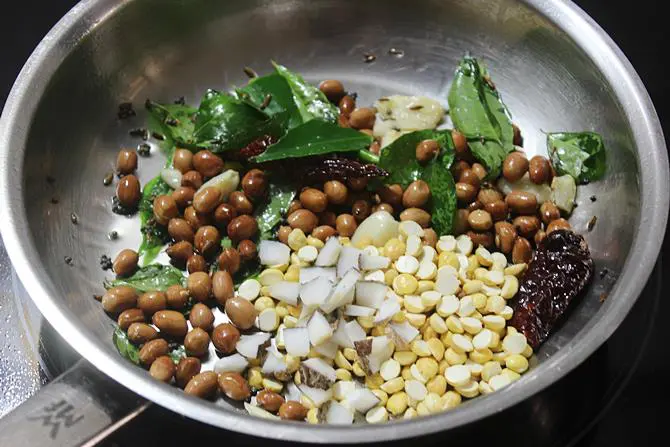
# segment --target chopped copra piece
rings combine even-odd
[[[309,335],[309,339],[312,345],[316,346],[328,340],[332,336],[333,332],[331,325],[321,312],[315,311],[307,325]]]
[[[261,264],[269,266],[287,264],[290,262],[290,247],[280,242],[267,240],[263,240],[259,244],[258,248],[259,260]]]
[[[319,267],[330,267],[335,266],[337,262],[341,251],[342,250],[342,246],[337,237],[331,236],[326,242],[324,246],[319,253],[315,261],[315,265]]]
[[[336,283],[336,269],[332,267],[309,267],[300,269],[299,280],[300,284],[305,284],[316,278],[323,278],[328,279],[332,283]]]
[[[332,292],[333,288],[332,282],[326,276],[319,276],[321,277],[316,277],[308,282],[300,286],[300,293],[299,291],[300,298],[304,305],[311,306],[320,306],[324,304]]]
[[[310,387],[328,390],[336,380],[336,374],[334,369],[321,359],[317,358],[310,358],[302,362],[299,369],[302,383]]]
[[[246,358],[239,353],[234,354],[226,357],[223,357],[217,360],[214,366],[214,370],[216,373],[231,372],[235,372],[242,373],[247,367],[249,362]]]
[[[367,281],[358,281],[356,284],[355,298],[356,304],[363,306],[372,307],[378,310],[385,298],[388,287],[387,285],[381,282]]]
[[[350,409],[334,400],[330,400],[322,405],[319,411],[318,420],[329,424],[338,425],[349,425],[353,423],[354,415]]]
[[[295,307],[298,303],[298,298],[300,294],[300,284],[296,282],[280,281],[276,283],[269,286],[269,292],[270,296],[278,300],[283,301]]]
[[[310,350],[310,341],[308,329],[301,327],[295,328],[285,328],[282,332],[284,345],[288,354],[298,357],[304,357],[308,355]]]
[[[238,341],[236,345],[236,351],[244,356],[248,358],[259,358],[259,347],[269,340],[271,336],[269,333],[259,332],[254,334],[248,335],[242,335]]]
[[[353,302],[356,282],[360,279],[360,273],[356,270],[349,270],[334,288],[332,292],[324,304],[320,306],[324,312],[329,313],[340,307]]]
[[[390,264],[390,260],[388,257],[376,255],[370,255],[363,253],[360,257],[360,268],[363,270],[369,270],[386,269]]]
[[[361,255],[361,250],[351,246],[346,246],[342,248],[337,264],[337,277],[342,278],[348,272],[353,269],[358,270],[359,268],[359,259]]]
[[[299,390],[313,403],[316,408],[320,407],[326,402],[332,398],[332,389],[325,390],[311,387],[302,384],[298,386]]]

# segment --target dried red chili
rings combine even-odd
[[[541,242],[529,267],[520,284],[511,325],[526,336],[528,342],[535,350],[543,343],[571,304],[585,289],[592,279],[594,272],[594,265],[585,239],[569,230],[556,230],[551,233]]]

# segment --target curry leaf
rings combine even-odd
[[[453,143],[450,131],[421,130],[408,133],[403,135],[387,146],[382,149],[378,165],[383,169],[389,172],[389,176],[385,180],[386,183],[391,184],[398,183],[405,187],[410,183],[421,178],[422,174],[427,167],[420,165],[416,158],[416,146],[422,141],[428,139],[435,139],[444,150],[445,163],[450,166],[454,159]]]
[[[196,114],[194,129],[194,140],[199,147],[207,146],[214,152],[221,152],[242,148],[254,140],[266,134],[277,136],[282,135],[280,119],[273,119],[250,103],[227,94],[218,92],[210,89],[205,95]]]
[[[165,291],[170,285],[183,284],[184,280],[184,276],[182,272],[176,268],[170,265],[153,264],[141,268],[134,274],[127,278],[119,278],[105,282],[105,287],[108,288],[119,286],[129,286],[135,289],[140,293],[144,293],[150,291]]]
[[[421,177],[430,186],[431,192],[431,213],[432,227],[438,235],[445,235],[453,233],[453,227],[457,206],[457,199],[454,179],[449,168],[453,159],[450,159],[446,153],[441,155],[434,161],[427,166]]]
[[[188,105],[182,104],[162,104],[148,100],[146,103],[146,107],[149,113],[149,128],[153,131],[157,132],[163,135],[165,139],[161,145],[163,148],[167,158],[171,160],[174,149],[179,143],[192,144],[195,124],[194,121],[194,115],[197,111],[197,109]]]
[[[315,118],[336,124],[339,114],[338,108],[327,100],[325,95],[316,87],[308,83],[298,74],[289,70],[285,67],[273,62],[275,68],[277,73],[286,80],[293,94],[295,103],[299,111],[303,121],[308,121]]]
[[[140,365],[139,356],[139,348],[135,345],[128,339],[127,334],[119,327],[117,325],[113,333],[112,340],[114,345],[121,356],[129,360],[136,365]]]
[[[175,364],[179,363],[181,359],[185,358],[187,355],[184,345],[179,345],[179,346],[175,348],[168,354],[169,356]]]
[[[559,174],[568,174],[581,184],[600,179],[604,175],[606,168],[606,153],[603,138],[596,132],[568,132],[566,133],[551,133],[547,135],[547,142],[552,164]]]
[[[487,72],[476,59],[466,56],[461,62],[456,72],[448,97],[451,118],[456,128],[466,136],[471,150],[474,156],[486,166],[490,178],[495,178],[499,175],[502,163],[508,153],[514,150],[513,139],[513,128],[508,110],[502,101],[499,94],[491,82]]]
[[[297,185],[285,182],[274,182],[270,184],[268,197],[267,201],[262,204],[256,209],[255,216],[258,223],[260,240],[269,239],[274,237],[273,231],[280,222],[287,211],[290,204],[296,193]]]
[[[453,143],[450,131],[422,130],[405,134],[383,149],[380,156],[379,166],[390,174],[384,181],[389,184],[397,183],[405,187],[412,182],[419,179],[424,181],[429,185],[431,192],[431,205],[432,225],[438,235],[450,234],[453,229],[453,222],[456,210],[456,202],[455,183],[450,171],[451,165],[454,159]],[[416,159],[416,146],[424,139],[432,139],[438,142],[441,149],[437,157],[425,165],[420,165]]]
[[[247,99],[257,107],[261,107],[267,102],[263,112],[271,117],[279,115],[286,119],[284,126],[287,130],[302,124],[303,120],[294,99],[293,94],[289,85],[285,78],[278,74],[272,74],[252,79],[246,86],[237,90],[238,97],[246,95]]]
[[[143,239],[138,251],[138,255],[142,257],[142,264],[146,265],[152,262],[159,253],[161,248],[171,239],[165,226],[158,224],[155,220],[153,214],[153,202],[155,198],[161,195],[169,194],[173,191],[162,179],[159,175],[146,184],[143,190],[139,206],[139,211],[141,226],[141,230]]]
[[[342,128],[334,124],[315,119],[307,122],[291,130],[275,144],[271,146],[264,152],[250,160],[258,163],[284,159],[323,155],[336,152],[347,152],[356,151],[368,147],[372,141],[372,137],[350,128]]]

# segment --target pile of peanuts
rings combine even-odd
[[[522,190],[514,190],[505,196],[493,183],[485,181],[487,173],[485,168],[474,160],[463,135],[454,129],[452,135],[456,150],[457,160],[452,167],[452,172],[456,181],[456,191],[459,207],[455,220],[455,234],[466,234],[475,242],[489,248],[495,247],[505,254],[510,255],[514,263],[527,263],[531,260],[533,247],[538,245],[548,234],[557,229],[571,229],[567,220],[561,217],[561,212],[552,201],[538,202],[537,197],[533,192]],[[543,156],[537,155],[528,160],[523,152],[515,151],[508,155],[502,164],[502,177],[513,185],[527,175],[532,183],[537,185],[550,184],[555,174],[549,160]],[[515,125],[515,144],[521,144],[521,137]]]

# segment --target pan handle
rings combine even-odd
[[[146,409],[152,404],[101,373],[87,361],[82,359],[33,396],[0,420],[0,445],[55,446],[93,446]]]

